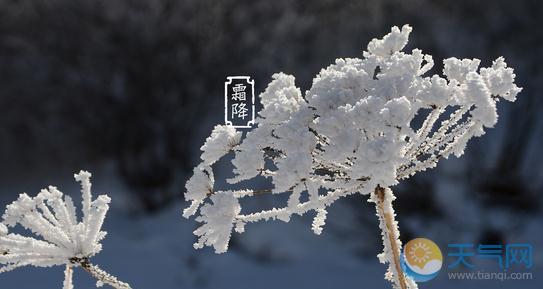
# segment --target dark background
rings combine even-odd
[[[260,224],[247,227],[252,233],[235,236],[228,254],[215,257],[210,250],[192,251],[194,221],[181,219],[184,184],[199,159],[199,148],[215,124],[223,122],[223,88],[227,75],[249,75],[255,78],[257,95],[265,88],[273,73],[281,71],[296,76],[297,84],[305,91],[318,71],[340,57],[359,57],[371,38],[384,36],[393,25],[411,24],[414,28],[407,50],[418,48],[434,56],[436,66],[431,73],[440,73],[443,57],[480,58],[484,67],[500,55],[515,69],[518,85],[524,88],[515,103],[499,103],[499,124],[480,139],[470,141],[466,154],[460,159],[442,161],[437,169],[422,173],[395,188],[398,198],[395,203],[404,242],[418,236],[434,239],[444,251],[447,243],[461,242],[502,244],[526,241],[534,245],[534,279],[542,277],[543,220],[541,210],[543,189],[542,144],[543,28],[543,1],[530,1],[435,1],[425,0],[317,1],[119,0],[52,0],[30,1],[0,0],[0,199],[7,205],[23,190],[31,194],[52,183],[77,196],[77,188],[70,175],[82,168],[93,171],[95,186],[114,197],[113,210],[106,225],[115,246],[141,241],[151,256],[161,242],[174,244],[168,260],[130,262],[121,255],[132,253],[106,248],[102,255],[110,270],[139,288],[251,288],[252,281],[265,289],[268,283],[286,288],[333,288],[365,288],[363,283],[388,288],[381,280],[385,269],[374,257],[381,247],[373,208],[359,195],[340,201],[332,211],[323,237],[309,236],[310,219],[300,218],[293,224]],[[20,269],[25,273],[0,274],[0,287],[52,288],[61,277],[58,271]],[[440,280],[422,284],[423,288],[465,286],[516,288],[536,288],[536,281],[449,281],[444,273]],[[158,269],[172,285],[149,285],[134,275],[148,265]],[[305,266],[320,256],[324,281],[314,281],[315,265]],[[245,275],[234,276],[216,271],[225,266],[243,268]],[[299,244],[306,244],[311,258],[297,253]],[[486,263],[486,271],[497,269]],[[305,232],[300,236],[288,230]]]

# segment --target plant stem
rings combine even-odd
[[[115,277],[111,275],[89,261],[88,258],[72,258],[71,261],[78,264],[87,272],[101,283],[106,284],[114,288],[119,289],[132,289],[129,284],[126,283],[119,280]]]
[[[382,231],[384,250],[384,257],[386,258],[384,261],[389,263],[389,274],[393,276],[388,276],[394,284],[395,288],[408,289],[407,282],[400,263],[401,242],[399,239],[399,233],[395,216],[392,206],[392,201],[394,198],[390,189],[377,186],[372,196],[372,201],[375,202],[377,214],[380,220],[380,227]]]
[[[65,273],[65,278],[63,284],[63,289],[73,289],[73,271],[72,264],[67,264],[65,270],[64,275]]]

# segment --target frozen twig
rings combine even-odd
[[[374,202],[376,207],[377,215],[379,219],[381,232],[384,246],[384,250],[380,258],[383,263],[389,263],[389,269],[387,275],[387,279],[391,280],[395,286],[400,289],[412,289],[417,288],[412,285],[408,287],[408,282],[401,266],[401,242],[399,239],[398,223],[395,219],[395,214],[392,206],[392,202],[395,198],[390,189],[377,186],[371,196],[370,201]]]
[[[110,285],[112,287],[118,289],[131,289],[130,285],[124,282],[120,281],[115,277],[106,272],[100,268],[96,265],[90,263],[88,258],[71,258],[72,263],[80,265],[83,269],[96,279],[99,285],[104,284]]]
[[[63,289],[73,289],[73,269],[71,264],[67,264],[64,271],[65,277],[63,283]]]

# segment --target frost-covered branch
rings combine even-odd
[[[194,170],[194,175],[187,181],[185,198],[192,203],[183,213],[186,218],[200,212],[196,220],[202,224],[194,233],[199,237],[194,247],[213,246],[217,253],[225,252],[233,229],[241,234],[247,222],[277,219],[288,222],[292,215],[299,215],[314,211],[313,232],[320,234],[325,223],[327,207],[340,198],[355,193],[370,195],[380,215],[385,250],[384,261],[391,263],[390,277],[399,288],[414,287],[414,283],[404,279],[397,261],[400,245],[392,208],[389,204],[394,197],[389,188],[420,171],[435,167],[440,159],[462,155],[469,139],[483,135],[485,128],[493,127],[497,121],[496,103],[501,99],[514,101],[521,89],[514,84],[515,74],[502,57],[495,60],[490,68],[479,68],[479,59],[444,59],[443,75],[426,76],[434,64],[432,57],[418,49],[403,53],[412,29],[407,24],[401,28],[393,27],[390,33],[381,39],[373,39],[363,53],[363,58],[338,59],[315,77],[311,88],[304,95],[296,85],[294,77],[283,73],[273,74],[273,80],[259,97],[263,106],[256,121],[257,127],[244,134],[230,126],[217,125],[202,147],[202,162]],[[216,190],[212,166],[222,157],[230,152],[234,153],[234,176],[226,181],[235,184],[258,177],[268,178],[274,186],[270,194],[286,193],[290,196],[284,207],[272,208],[258,212],[244,212],[239,200],[256,195],[254,190]],[[310,198],[302,202],[299,197],[305,191]],[[419,126],[414,120],[417,115],[424,120]]]
[[[389,263],[389,267],[387,272],[385,278],[393,283],[395,287],[400,289],[417,288],[416,284],[410,279],[405,276],[402,270],[400,258],[402,245],[399,236],[398,224],[395,218],[395,214],[392,206],[392,202],[395,198],[390,189],[377,186],[368,201],[375,203],[377,215],[380,222],[379,226],[380,226],[384,248],[383,252],[378,257],[382,263]]]
[[[131,289],[130,285],[119,280],[115,277],[104,271],[96,265],[90,263],[89,258],[72,258],[70,261],[75,264],[77,264],[80,266],[87,272],[97,280],[97,287],[102,287],[103,284],[107,284],[114,288],[119,289]]]
[[[81,183],[83,217],[81,221],[77,220],[76,208],[71,198],[52,186],[42,190],[36,197],[30,197],[26,194],[21,194],[18,199],[7,207],[3,216],[3,221],[0,225],[0,273],[10,271],[17,268],[29,265],[40,267],[47,267],[59,265],[65,265],[65,279],[63,283],[63,289],[72,289],[73,267],[81,266],[98,280],[99,284],[104,283],[119,289],[127,289],[131,287],[127,284],[119,281],[88,262],[89,258],[101,251],[102,247],[100,243],[106,235],[106,231],[100,231],[109,207],[110,198],[106,195],[101,195],[92,201],[90,177],[92,175],[84,170],[74,176],[76,180]],[[9,233],[8,227],[14,227],[18,224],[31,231],[36,237],[27,237],[14,233]]]

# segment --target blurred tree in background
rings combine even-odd
[[[500,108],[501,119],[497,128],[488,133],[493,136],[471,142],[466,161],[448,173],[469,188],[469,199],[482,207],[503,207],[514,213],[539,211],[539,202],[529,201],[542,197],[541,154],[537,151],[542,145],[541,91],[543,82],[541,65],[537,62],[543,50],[543,30],[539,29],[543,5],[542,1],[446,1],[410,0],[332,1],[254,0],[250,1],[218,0],[55,0],[33,1],[0,0],[0,159],[4,164],[3,171],[18,167],[61,166],[81,162],[113,161],[134,195],[134,200],[144,211],[155,211],[181,196],[182,186],[196,160],[198,146],[214,124],[222,121],[223,83],[228,75],[250,75],[256,79],[256,93],[262,92],[274,72],[281,71],[296,75],[298,84],[305,90],[319,69],[339,57],[360,56],[363,44],[389,30],[391,26],[410,23],[417,31],[411,43],[434,55],[438,64],[444,55],[465,56],[470,55],[490,60],[503,54],[517,73],[519,85],[525,87],[516,105]],[[439,202],[427,201],[435,197],[436,183],[433,173],[443,175],[443,171],[420,175],[400,189],[399,198],[410,198],[411,207],[399,207],[400,221],[414,211],[421,215],[438,213]],[[504,237],[490,229],[489,236],[497,239]]]

